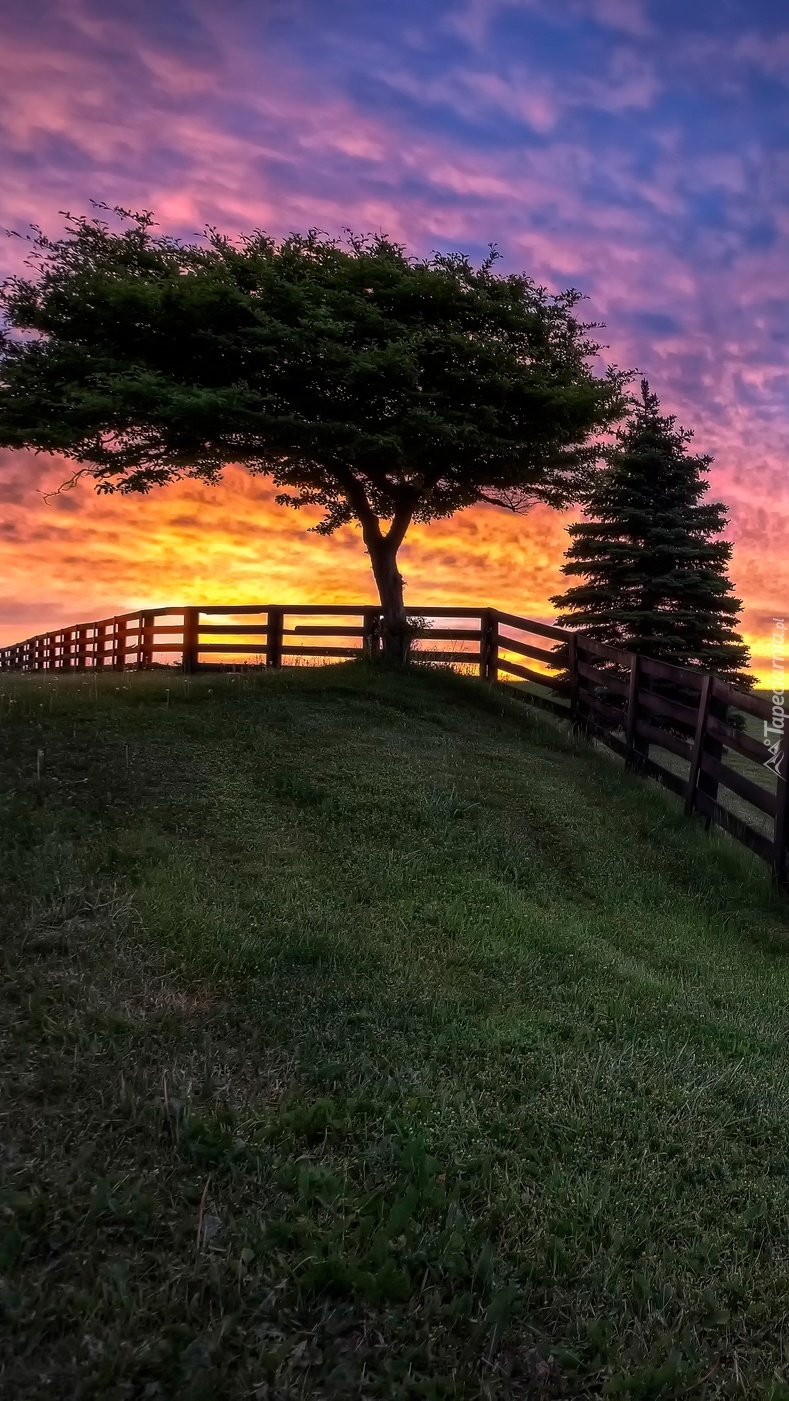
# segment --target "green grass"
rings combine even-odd
[[[439,672],[397,676],[355,664],[272,675],[0,678],[0,834],[3,881],[0,1007],[0,1396],[35,1398],[520,1398],[789,1398],[789,1058],[789,925],[764,868],[728,839],[684,820],[678,802],[511,697]]]

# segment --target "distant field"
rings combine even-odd
[[[0,676],[0,835],[3,881],[0,995],[0,1397],[86,1401],[332,1398],[749,1398],[789,1401],[786,1292],[789,1269],[789,920],[763,866],[727,838],[685,820],[678,801],[508,695],[436,670],[398,676],[359,664],[239,675]]]

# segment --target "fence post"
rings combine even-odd
[[[284,610],[280,607],[270,607],[267,612],[266,655],[266,668],[280,669],[282,665],[282,654],[284,623]]]
[[[144,613],[139,616],[140,632],[138,638],[138,669],[149,669],[153,663],[154,618],[152,613]]]
[[[195,607],[189,607],[184,609],[184,620],[182,660],[183,671],[187,673],[197,673],[199,666],[199,609]]]
[[[784,728],[776,771],[777,776],[776,803],[776,811],[774,829],[773,869],[774,878],[779,889],[784,889],[789,883],[789,725],[784,718]]]
[[[630,745],[626,765],[637,767],[638,756],[648,759],[651,745],[649,740],[638,734],[636,728],[638,717],[638,694],[640,689],[651,689],[650,678],[643,673],[640,654],[632,654],[629,684],[627,722]],[[631,689],[633,696],[633,704],[631,713]],[[632,731],[629,725],[632,712]]]
[[[479,672],[481,679],[494,683],[498,681],[498,617],[495,609],[488,608],[481,611],[480,619],[481,627]]]
[[[707,773],[701,767],[701,755],[706,754],[718,761],[723,759],[724,743],[710,736],[707,729],[707,717],[711,716],[725,723],[728,713],[728,703],[713,694],[715,677],[713,673],[710,677],[710,687],[702,739],[697,780],[697,788],[713,801],[717,801],[719,785],[718,779]],[[710,827],[711,819],[706,816],[705,821],[707,827]]]
[[[699,699],[696,724],[685,797],[684,813],[689,816],[694,811],[696,804],[696,792],[700,774],[701,758],[705,739],[712,684],[712,673],[706,673],[703,678]]]
[[[103,622],[96,625],[94,637],[94,667],[97,669],[103,669],[105,664],[106,635],[106,623]]]
[[[637,738],[636,728],[638,704],[639,668],[639,655],[635,653],[631,655],[625,730],[626,757],[625,762],[627,767],[632,767]]]
[[[578,648],[577,637],[574,632],[569,632],[567,639],[567,680],[569,691],[570,721],[574,727],[579,721],[579,684],[578,661]]]
[[[115,617],[114,624],[113,653],[113,670],[125,671],[126,661],[127,631],[127,616]]]
[[[379,608],[366,608],[363,614],[363,626],[362,649],[363,656],[372,659],[379,655],[381,647],[381,612]]]

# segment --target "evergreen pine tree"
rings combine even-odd
[[[693,433],[676,426],[676,418],[659,414],[659,401],[643,379],[640,397],[627,424],[620,430],[608,464],[590,498],[584,521],[569,528],[572,540],[562,572],[581,581],[551,600],[559,612],[559,622],[600,642],[679,665],[703,667],[743,686],[752,684],[747,674],[748,651],[736,629],[740,607],[727,573],[733,546],[720,537],[728,516],[723,503],[704,501],[711,458],[692,454],[687,449]]]

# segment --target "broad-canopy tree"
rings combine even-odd
[[[727,572],[733,546],[721,536],[728,518],[725,504],[706,500],[710,457],[689,452],[692,432],[677,426],[675,417],[661,415],[658,398],[643,379],[640,394],[608,455],[608,469],[600,472],[586,509],[586,519],[570,527],[572,543],[565,556],[564,573],[573,583],[563,594],[552,599],[562,625],[577,629],[598,641],[675,664],[710,669],[740,685],[752,684],[747,674],[748,650],[736,629],[740,605]]]
[[[277,241],[261,232],[234,241],[211,229],[199,242],[186,244],[156,233],[151,214],[115,210],[122,224],[71,216],[61,240],[35,236],[31,275],[7,282],[1,298],[7,325],[0,346],[0,444],[66,454],[97,481],[99,491],[142,492],[185,476],[215,483],[229,462],[272,478],[282,505],[322,507],[318,532],[327,535],[349,521],[360,524],[383,608],[385,651],[402,656],[407,628],[397,553],[412,522],[437,519],[484,500],[520,511],[536,500],[563,506],[583,497],[593,474],[600,437],[621,415],[624,377],[615,370],[596,374],[594,326],[577,318],[578,291],[552,295],[524,275],[499,275],[495,251],[478,267],[458,253],[416,260],[384,236],[338,242],[316,232]]]

